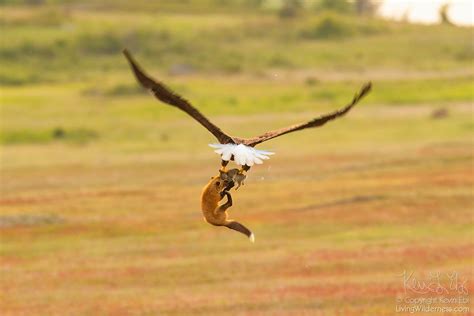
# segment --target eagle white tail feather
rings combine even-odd
[[[216,148],[215,152],[220,155],[222,160],[229,161],[233,156],[235,162],[239,165],[244,166],[242,165],[252,166],[255,164],[261,164],[264,162],[261,160],[266,160],[270,158],[269,155],[273,155],[275,153],[271,152],[262,150],[258,150],[252,147],[241,144],[209,144],[209,147]]]

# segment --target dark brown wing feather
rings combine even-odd
[[[351,103],[345,107],[337,111],[315,118],[313,120],[303,123],[293,125],[288,127],[275,130],[267,132],[262,135],[252,138],[240,140],[243,144],[250,146],[254,146],[261,143],[288,133],[308,128],[318,127],[323,125],[327,122],[331,120],[335,119],[344,115],[366,95],[371,89],[371,83],[369,82],[364,85],[359,92],[354,97]]]
[[[146,74],[137,63],[128,51],[124,50],[123,52],[129,63],[134,73],[136,78],[143,87],[151,91],[160,101],[176,107],[187,113],[196,120],[214,135],[221,144],[234,143],[233,138],[226,134],[222,130],[212,123],[201,113],[186,100],[172,91],[160,82],[153,79]]]

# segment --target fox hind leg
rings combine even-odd
[[[232,197],[230,193],[226,191],[224,191],[223,193],[226,197],[227,195],[227,202],[218,207],[218,211],[224,212],[233,205]]]

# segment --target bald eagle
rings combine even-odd
[[[259,136],[248,138],[244,138],[232,136],[226,133],[217,126],[211,122],[198,110],[185,99],[171,90],[158,80],[155,80],[145,73],[128,51],[124,50],[123,52],[131,67],[136,78],[141,85],[152,93],[156,98],[165,103],[178,108],[185,112],[197,121],[216,137],[218,143],[210,145],[221,158],[221,164],[223,171],[230,160],[234,160],[237,164],[241,166],[241,172],[247,171],[255,164],[260,164],[274,153],[272,152],[254,149],[255,146],[274,138],[293,132],[308,128],[319,127],[332,120],[345,115],[371,90],[371,82],[365,83],[349,104],[338,110],[312,119],[306,122],[297,124],[282,128],[269,131]]]

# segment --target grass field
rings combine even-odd
[[[222,9],[193,12],[172,5],[150,9],[142,0],[132,9],[120,1],[109,10],[85,5],[1,6],[0,21],[3,33],[0,48],[1,115],[0,262],[0,313],[6,315],[404,315],[396,312],[397,300],[406,296],[401,274],[412,271],[420,280],[429,280],[429,273],[458,273],[472,298],[473,284],[473,103],[472,28],[412,25],[326,13],[319,15],[307,13],[296,20],[282,21],[273,12],[254,12],[243,7],[233,13]],[[277,153],[263,165],[251,169],[245,186],[233,193],[234,203],[229,213],[256,233],[255,245],[238,233],[206,224],[201,217],[199,197],[203,186],[219,167],[219,158],[207,146],[214,138],[177,109],[162,105],[138,88],[119,50],[128,46],[145,67],[191,101],[228,133],[245,137],[304,120],[346,104],[365,80],[373,80],[373,92],[348,116],[321,128],[288,135],[260,146]],[[407,293],[415,298],[436,296]],[[459,296],[451,288],[445,297]],[[185,69],[186,74],[176,74],[174,69]]]

